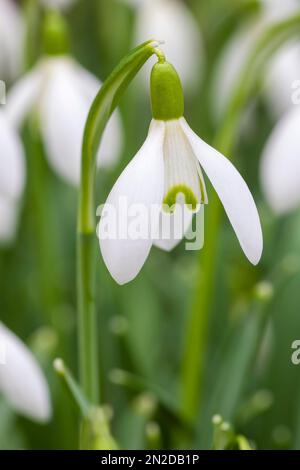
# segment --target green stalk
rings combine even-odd
[[[209,318],[213,297],[219,236],[222,219],[221,205],[215,192],[211,197],[209,203],[206,239],[205,247],[200,255],[198,272],[192,304],[191,311],[187,321],[187,326],[182,366],[182,381],[181,400],[184,414],[188,420],[192,421],[198,411],[202,395],[205,357],[208,339]],[[272,26],[263,33],[254,46],[238,79],[218,133],[215,139],[214,146],[221,152],[229,157],[233,151],[242,112],[257,82],[257,78],[261,73],[267,62],[282,44],[300,31],[300,14],[294,16]]]
[[[96,215],[94,198],[96,165],[96,156],[104,129],[112,113],[117,106],[121,97],[139,70],[150,57],[156,53],[157,41],[148,41],[135,49],[122,60],[105,82],[96,97],[91,107],[85,128],[82,151],[81,183],[80,188],[77,233],[77,282],[78,316],[79,355],[80,382],[83,390],[89,401],[93,404],[99,404],[99,374],[97,340],[97,320],[95,304],[95,252],[96,230]]]

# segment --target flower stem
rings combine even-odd
[[[199,257],[199,266],[191,310],[187,325],[182,366],[182,393],[181,398],[184,414],[188,420],[192,421],[197,414],[201,401],[203,386],[205,355],[207,350],[209,318],[213,297],[220,227],[222,219],[221,205],[215,192],[211,197],[209,205],[205,248]],[[300,32],[300,15],[299,14],[273,25],[263,33],[254,46],[237,81],[218,133],[215,139],[214,146],[225,155],[229,156],[233,150],[242,112],[266,63],[283,43]]]
[[[159,45],[159,41],[148,41],[135,49],[123,59],[104,83],[94,101],[90,110],[85,129],[83,141],[82,156],[81,181],[79,201],[77,235],[77,282],[78,316],[79,354],[80,383],[87,398],[91,403],[96,405],[100,401],[99,392],[99,375],[97,337],[97,320],[95,304],[95,266],[96,216],[94,196],[97,151],[106,125],[112,113],[117,106],[122,95],[135,76],[150,56],[155,53],[155,48]]]

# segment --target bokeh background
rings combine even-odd
[[[292,342],[300,337],[299,305],[300,301],[300,208],[280,217],[274,214],[264,196],[259,178],[260,161],[264,145],[278,117],[259,86],[252,98],[239,128],[233,160],[252,191],[260,212],[264,236],[264,255],[258,267],[251,266],[243,255],[228,220],[223,217],[218,238],[215,272],[208,318],[208,329],[204,324],[200,348],[204,366],[201,376],[201,393],[198,410],[190,424],[186,424],[180,414],[180,387],[183,351],[187,338],[187,324],[197,297],[202,253],[185,251],[183,242],[171,254],[154,249],[139,276],[123,288],[114,283],[97,251],[97,310],[99,314],[99,347],[102,399],[112,409],[111,430],[121,448],[131,449],[191,447],[206,449],[219,445],[211,418],[218,413],[231,425],[235,433],[245,435],[253,449],[300,449],[300,367],[291,363]],[[27,122],[21,132],[26,152],[27,180],[21,203],[20,218],[15,236],[0,246],[0,319],[28,345],[37,357],[47,377],[53,404],[53,417],[48,424],[38,425],[16,413],[0,395],[0,449],[72,449],[78,446],[78,411],[53,369],[53,359],[61,356],[72,372],[77,376],[77,357],[75,255],[77,189],[69,185],[53,172],[46,159],[42,139],[37,143]],[[186,99],[186,117],[192,128],[207,142],[212,143],[218,129],[220,97],[214,87],[221,74],[219,61],[227,45],[242,27],[259,21],[262,2],[247,0],[177,0],[186,7],[195,24],[197,41],[188,46],[193,62],[182,65],[188,73],[184,84]],[[61,12],[70,30],[70,51],[79,63],[103,81],[118,62],[138,41],[138,26],[143,2],[112,0],[78,0],[70,3]],[[112,169],[98,171],[97,202],[103,203],[116,178],[144,141],[151,117],[147,74],[141,73],[129,88],[120,104],[124,141],[120,158]],[[47,2],[14,1],[22,16],[25,28],[24,43],[24,59],[17,73],[6,79],[8,90],[43,54],[41,31]],[[185,43],[184,34],[175,24],[169,28],[177,44]],[[178,46],[178,69],[184,53]],[[230,94],[225,86],[220,95]]]

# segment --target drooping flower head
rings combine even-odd
[[[253,198],[244,180],[229,160],[198,137],[191,129],[184,118],[184,101],[181,83],[178,74],[172,65],[166,61],[163,55],[159,53],[159,60],[152,70],[151,79],[151,95],[153,119],[145,142],[137,154],[127,166],[114,185],[103,208],[98,230],[101,253],[108,269],[115,280],[121,285],[136,277],[146,260],[153,244],[165,250],[170,250],[179,242],[172,237],[166,238],[161,225],[168,220],[177,218],[178,210],[177,203],[184,206],[190,213],[189,223],[194,212],[199,211],[208,201],[202,170],[207,175],[218,194],[243,250],[250,261],[254,264],[258,263],[262,252],[262,235],[259,217]],[[116,234],[115,227],[124,217],[129,219],[136,215],[137,206],[144,209],[143,216],[139,223],[145,230]],[[181,237],[183,237],[188,224],[182,224]],[[159,211],[152,210],[158,206]]]
[[[33,355],[20,339],[2,323],[0,323],[0,393],[4,395],[9,404],[18,412],[36,421],[45,422],[49,420],[51,416],[51,404],[48,386],[45,377]]]
[[[65,24],[57,12],[51,12],[47,15],[44,34],[45,57],[27,74],[14,85],[8,94],[5,109],[6,114],[10,121],[16,128],[20,128],[28,115],[33,112],[37,113],[40,123],[41,132],[50,166],[68,183],[75,185],[79,184],[80,176],[81,146],[85,121],[91,104],[101,85],[98,79],[82,67],[68,55],[68,37]],[[113,166],[118,158],[122,143],[122,135],[120,117],[116,112],[107,128],[99,152],[99,161],[103,167]]]

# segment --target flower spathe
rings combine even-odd
[[[136,277],[146,260],[153,244],[167,250],[172,249],[178,242],[171,237],[167,240],[156,240],[153,236],[161,221],[160,212],[152,218],[147,237],[142,238],[120,237],[108,237],[103,235],[109,230],[109,226],[115,222],[113,214],[108,211],[113,206],[117,214],[120,209],[119,200],[125,197],[129,208],[135,204],[141,204],[151,212],[151,206],[157,205],[161,206],[166,217],[165,205],[171,208],[180,200],[184,199],[184,205],[191,209],[190,213],[208,202],[202,170],[207,175],[218,194],[242,248],[245,254],[253,264],[257,264],[261,256],[263,242],[259,216],[252,196],[244,180],[227,158],[207,144],[194,133],[181,115],[183,108],[181,97],[176,98],[173,90],[179,91],[178,82],[172,68],[167,68],[157,75],[152,73],[152,82],[155,77],[156,83],[152,87],[152,102],[153,118],[145,143],[120,176],[112,189],[104,206],[98,232],[101,252],[107,267],[113,278],[120,284],[128,282]],[[170,210],[169,217],[177,217]],[[167,102],[163,102],[169,92]],[[160,69],[161,63],[154,67]],[[160,112],[164,119],[159,119]],[[181,235],[184,236],[185,227]]]
[[[8,121],[1,109],[0,114],[0,202],[0,242],[9,242],[13,237],[15,233],[17,224],[19,208],[19,202],[24,189],[25,177],[25,159],[21,142],[17,134]]]
[[[295,106],[288,110],[278,122],[273,130],[266,143],[262,154],[260,172],[262,189],[269,204],[275,213],[280,214],[286,213],[300,206],[300,137],[299,133],[300,117],[300,111],[299,106]]]
[[[13,125],[18,128],[22,125],[26,117],[33,112],[37,113],[39,117],[42,136],[49,162],[53,169],[67,182],[74,185],[78,185],[80,178],[81,147],[85,121],[92,101],[101,86],[100,82],[90,73],[78,64],[71,57],[63,55],[45,57],[37,64],[34,69],[21,79],[13,86],[8,94],[5,110],[7,116]],[[112,167],[118,158],[122,143],[122,134],[119,114],[115,113],[112,118],[106,130],[99,152],[99,164],[104,167]]]
[[[45,422],[49,420],[51,416],[51,405],[48,387],[46,380],[36,360],[30,351],[18,337],[3,324],[0,322],[0,346],[1,350],[0,361],[0,391],[5,397],[8,402],[16,411],[33,420],[40,422]]]

